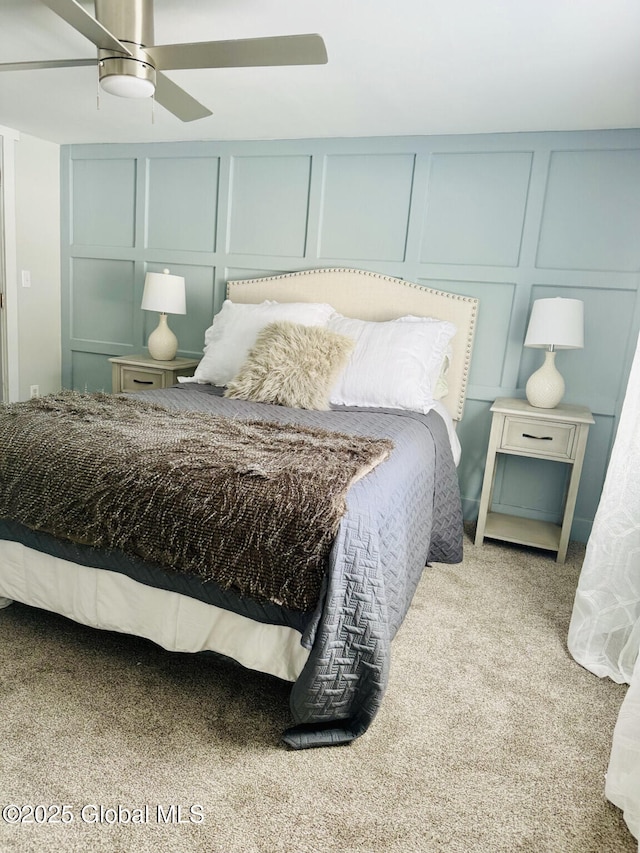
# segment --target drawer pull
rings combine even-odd
[[[150,385],[154,384],[154,380],[141,380],[137,379],[133,379],[134,384],[141,384]]]
[[[530,434],[526,433],[522,433],[522,437],[524,438],[547,441],[548,440],[553,440],[553,436],[537,436]]]

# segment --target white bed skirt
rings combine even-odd
[[[301,646],[301,632],[289,627],[264,624],[178,593],[153,588],[135,581],[120,573],[82,566],[29,548],[13,541],[0,540],[0,609],[12,600],[54,612],[91,627],[144,637],[170,651],[195,652],[208,650],[230,657],[245,667],[266,673],[291,682],[295,681],[305,665],[310,652]]]

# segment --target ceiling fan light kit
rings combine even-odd
[[[97,62],[100,86],[108,93],[127,98],[145,98],[153,95],[156,101],[182,121],[190,121],[210,116],[211,112],[161,72],[167,70],[324,64],[328,61],[324,40],[317,34],[308,34],[154,46],[153,0],[95,0],[95,19],[75,0],[40,0],[98,48]],[[74,59],[9,63],[0,63],[0,71],[11,71],[94,65],[94,60]]]
[[[154,94],[156,87],[156,73],[153,65],[133,57],[111,56],[99,56],[98,68],[100,87],[109,94],[127,98],[147,98]],[[105,53],[99,50],[99,54]]]
[[[127,98],[147,98],[153,96],[155,89],[155,84],[152,80],[139,76],[137,71],[135,76],[128,72],[126,73],[112,73],[106,74],[100,77],[100,84],[103,90],[109,94]]]

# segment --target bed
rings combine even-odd
[[[193,376],[173,388],[123,395],[62,393],[4,407],[0,421],[0,607],[16,601],[56,612],[86,625],[145,637],[171,651],[212,652],[290,682],[291,725],[281,737],[293,749],[349,743],[367,731],[381,705],[388,678],[392,641],[405,616],[427,562],[459,562],[462,558],[462,518],[456,468],[460,450],[455,428],[463,413],[478,301],[367,271],[329,268],[228,283],[226,301],[207,333],[203,358]]]

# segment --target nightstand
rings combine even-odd
[[[587,407],[562,404],[552,409],[533,408],[524,399],[498,398],[491,408],[493,415],[476,532],[475,545],[481,545],[485,537],[536,547],[557,552],[556,562],[561,563],[565,561],[588,434],[589,427],[594,421],[591,413]],[[571,466],[564,506],[562,522],[558,524],[491,511],[492,498],[498,454],[506,454],[557,461]]]
[[[140,354],[131,356],[113,357],[108,360],[112,363],[112,392],[117,393],[156,389],[168,388],[176,384],[178,376],[191,376],[199,362],[199,359],[178,358],[168,361],[156,361],[146,354]]]

